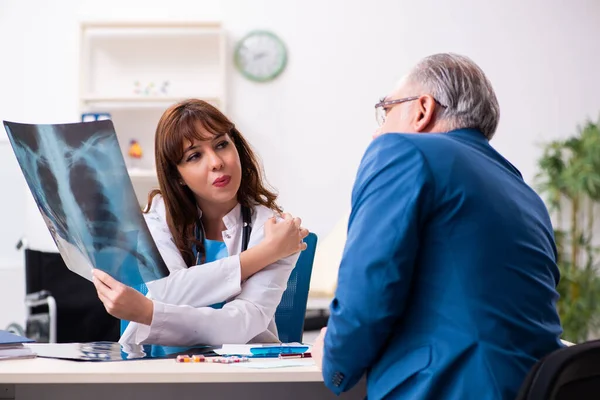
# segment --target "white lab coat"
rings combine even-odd
[[[144,214],[150,231],[170,272],[168,277],[147,284],[149,290],[148,297],[153,298],[154,308],[151,326],[131,322],[121,337],[120,343],[137,344],[155,344],[171,346],[220,345],[225,343],[278,342],[274,314],[286,288],[288,279],[299,257],[298,253],[270,265],[241,283],[240,258],[243,222],[239,203],[223,220],[226,229],[223,233],[223,239],[230,256],[213,262],[188,268],[174,242],[166,221],[164,200],[156,195],[149,213]],[[255,246],[264,239],[264,222],[273,215],[273,211],[263,206],[256,206],[252,218],[252,228],[248,248]],[[227,300],[222,309],[214,309],[207,306]]]

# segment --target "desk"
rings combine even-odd
[[[81,362],[36,358],[30,359],[0,361],[0,399],[32,400],[43,399],[53,400],[64,399],[107,400],[130,399],[134,400],[173,399],[181,400],[194,399],[266,399],[270,400],[285,399],[303,400],[314,399],[337,399],[324,385],[321,374],[310,360],[300,360],[308,366],[271,369],[250,369],[215,363],[176,363],[174,359],[137,360],[118,362]],[[366,391],[364,378],[354,389],[342,395],[341,399],[364,399]],[[275,361],[263,359],[257,362]]]

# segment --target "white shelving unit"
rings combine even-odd
[[[96,112],[110,114],[117,134],[133,185],[141,205],[146,205],[148,191],[158,186],[154,162],[154,136],[157,123],[165,109],[184,98],[201,98],[226,112],[226,35],[220,23],[216,22],[112,23],[91,22],[81,24],[80,94],[79,101],[81,113]],[[144,154],[140,160],[129,158],[128,153],[131,140],[138,140]]]

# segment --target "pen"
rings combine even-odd
[[[310,351],[305,353],[295,353],[297,354],[291,353],[285,353],[279,354],[279,358],[281,359],[300,358],[312,358]]]

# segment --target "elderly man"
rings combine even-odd
[[[468,58],[452,54],[437,54],[424,59],[403,79],[397,89],[376,106],[381,127],[362,160],[353,190],[347,240],[340,267],[336,295],[331,305],[328,326],[317,340],[313,349],[315,360],[322,368],[325,384],[336,394],[349,390],[366,372],[368,399],[513,399],[530,368],[538,359],[559,348],[562,330],[556,308],[558,272],[552,225],[546,208],[540,198],[523,180],[519,171],[489,145],[499,121],[499,106],[491,85],[481,69]]]

